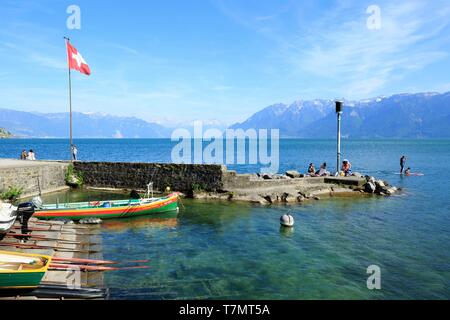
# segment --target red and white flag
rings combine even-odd
[[[67,41],[67,42],[68,64],[70,69],[73,69],[87,75],[90,75],[91,73],[90,69],[88,65],[76,48],[74,47]]]

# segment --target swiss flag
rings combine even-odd
[[[67,40],[67,42],[68,64],[70,69],[73,69],[89,76],[91,72],[89,67],[85,60],[83,59],[82,55],[78,52],[76,48],[74,47]]]

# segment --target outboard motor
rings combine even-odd
[[[27,203],[22,203],[18,205],[17,214],[18,212],[18,217],[22,227],[21,228],[21,233],[24,234],[28,234],[30,230],[28,230],[28,222],[29,220],[35,212],[35,207],[33,203],[31,202],[25,202]]]
[[[42,199],[39,197],[34,197],[31,202],[22,203],[18,205],[18,207],[17,211],[19,220],[22,226],[21,229],[22,234],[28,234],[30,230],[28,228],[28,222],[35,212],[35,208],[40,208],[42,205]]]
[[[40,196],[37,196],[32,199],[32,202],[35,208],[41,208],[43,204],[43,202]]]

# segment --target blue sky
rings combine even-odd
[[[196,119],[210,120],[215,119],[228,123],[242,120],[264,107],[279,102],[290,103],[298,99],[331,98],[359,99],[405,92],[450,91],[450,27],[450,3],[446,1],[350,1],[228,0],[162,1],[150,0],[108,1],[104,0],[86,1],[31,1],[1,0],[0,5],[0,85],[1,107],[28,111],[63,112],[67,110],[67,76],[64,35],[69,35],[75,47],[80,51],[92,70],[90,78],[80,74],[73,74],[73,102],[75,111],[134,116],[163,123],[179,123]],[[66,29],[67,7],[73,3],[81,8],[81,30]],[[371,30],[366,27],[368,5],[376,4],[381,9],[381,30]]]

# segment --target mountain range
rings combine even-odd
[[[342,117],[342,136],[352,138],[450,138],[450,92],[442,94],[434,93],[400,94],[387,97],[380,97],[358,101],[344,101],[344,111]],[[336,123],[335,102],[331,100],[324,100],[319,99],[307,101],[299,100],[289,105],[285,104],[276,104],[259,111],[243,122],[232,125],[233,129],[265,128],[270,129],[280,129],[280,137],[315,138],[327,138],[336,137]]]
[[[171,130],[158,124],[149,122],[133,117],[121,117],[94,113],[90,114],[73,112],[73,136],[77,138],[159,138],[170,137]],[[10,131],[15,137],[61,138],[69,136],[69,113],[39,113],[18,111],[9,109],[0,109],[0,126]]]
[[[357,101],[344,101],[344,111],[342,117],[342,136],[350,138],[450,138],[450,92],[441,94],[434,93],[399,94],[388,97],[380,97]],[[265,108],[240,123],[233,124],[230,128],[235,129],[279,129],[281,138],[332,138],[336,136],[336,123],[335,104],[334,100],[317,99],[315,100],[299,100],[289,104],[275,104]],[[123,117],[94,113],[90,114],[73,112],[74,137],[79,138],[168,138],[174,129],[133,117]],[[17,137],[60,138],[68,136],[69,113],[46,113],[26,112],[7,109],[0,109],[0,128],[4,128]],[[213,127],[221,130],[225,128],[221,122],[204,122],[204,130]],[[192,132],[192,124],[185,124],[185,128]],[[177,123],[176,127],[184,127]]]

